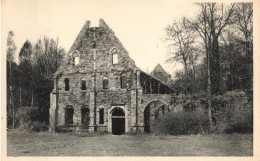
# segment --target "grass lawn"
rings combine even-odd
[[[69,133],[46,133],[48,132],[32,133],[18,132],[9,131],[7,134],[7,156],[253,156],[253,138],[252,134],[242,134],[220,135],[201,135],[179,136],[169,136],[141,135],[125,135],[115,136],[111,134],[99,135],[95,135],[92,137],[83,137],[77,134]]]

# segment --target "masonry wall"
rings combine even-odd
[[[65,126],[65,108],[70,105],[74,108],[73,124],[81,126],[81,106],[87,106],[90,110],[90,129],[93,130],[95,125],[101,130],[107,131],[109,111],[113,105],[117,105],[124,106],[126,110],[128,122],[128,130],[134,123],[132,119],[135,112],[135,97],[136,79],[136,67],[133,60],[129,57],[127,52],[112,30],[101,20],[100,27],[90,28],[89,26],[89,22],[86,23],[77,37],[69,52],[66,56],[63,63],[56,73],[56,77],[58,81],[51,94],[50,123],[50,129],[54,129],[56,119],[57,123],[57,126]],[[118,52],[118,64],[112,64],[112,55],[111,50],[116,48]],[[127,77],[127,89],[121,89],[121,83],[120,78],[123,76]],[[104,107],[104,124],[99,124],[99,110]],[[108,89],[103,89],[103,80],[104,76],[108,77]],[[86,81],[87,90],[81,90],[81,80],[83,77]],[[65,85],[64,81],[67,77],[69,80],[70,87],[69,91],[65,91]],[[75,53],[79,58],[79,65],[74,64],[74,60]],[[56,105],[56,99],[58,99],[58,103]],[[59,94],[55,94],[57,90]],[[55,109],[56,111],[56,117],[55,114]]]
[[[123,46],[112,30],[107,26],[103,20],[100,20],[100,24],[99,27],[90,27],[90,23],[88,20],[77,37],[68,53],[65,57],[63,62],[55,74],[54,83],[54,89],[50,95],[51,99],[50,116],[50,131],[55,131],[57,127],[61,127],[65,125],[65,108],[68,106],[72,106],[74,110],[73,120],[73,124],[78,127],[82,127],[81,120],[81,109],[83,106],[89,108],[90,112],[89,130],[109,131],[112,128],[110,122],[112,109],[116,106],[120,107],[125,111],[126,125],[126,132],[134,131],[138,128],[143,130],[145,101],[152,101],[161,94],[170,93],[171,89],[160,83],[160,88],[156,87],[153,88],[160,89],[155,96],[152,92],[150,96],[144,96],[143,83],[140,78],[140,74],[145,74],[138,69],[133,60],[129,57],[128,53]],[[103,108],[104,110],[104,124],[99,124],[99,111]],[[121,77],[127,77],[127,88],[122,90],[121,86]],[[114,51],[115,48],[118,56],[118,64],[113,64],[112,50]],[[103,78],[108,77],[108,89],[103,89]],[[82,79],[86,80],[86,90],[81,90],[81,81]],[[64,80],[69,78],[69,91],[65,91],[65,84]],[[74,58],[79,56],[79,64],[75,64]],[[159,82],[158,80],[154,80],[155,82]]]

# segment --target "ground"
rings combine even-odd
[[[164,136],[152,135],[145,134],[139,135],[128,134],[117,136],[109,134],[102,135],[100,134],[92,136],[84,134],[66,133],[53,133],[41,132],[37,133],[17,132],[9,131],[7,135],[7,144],[8,156],[253,156],[253,138],[252,134],[241,134],[219,135],[198,135],[176,136],[172,136],[168,135]]]

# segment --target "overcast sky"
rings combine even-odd
[[[174,19],[179,19],[182,15],[193,16],[197,6],[192,3],[187,3],[167,0],[149,1],[144,0],[140,1],[125,0],[121,1],[110,1],[106,0],[102,1],[79,1],[65,0],[61,1],[37,0],[2,0],[2,37],[5,42],[8,31],[13,30],[15,34],[15,42],[17,46],[16,56],[16,60],[18,60],[18,54],[23,44],[27,39],[35,44],[37,40],[45,35],[55,39],[59,37],[59,45],[68,51],[82,27],[87,20],[91,20],[91,26],[98,26],[98,22],[100,18],[103,18],[108,25],[114,32],[129,53],[130,57],[135,61],[136,65],[142,69],[142,70],[151,72],[154,67],[159,63],[171,74],[173,74],[175,70],[181,68],[181,65],[173,66],[165,63],[167,54],[166,43],[162,41],[165,36],[165,27],[174,21]]]

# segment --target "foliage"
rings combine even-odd
[[[169,59],[166,61],[169,63],[176,63],[181,62],[184,66],[185,72],[185,76],[190,71],[192,71],[192,67],[191,65],[195,64],[197,60],[199,55],[198,54],[197,48],[195,46],[195,35],[191,32],[193,32],[189,26],[188,22],[186,21],[185,17],[181,19],[183,20],[177,21],[175,20],[171,25],[167,26],[166,31],[167,35],[166,39],[169,43],[170,51]]]
[[[7,61],[12,62],[13,62],[14,58],[14,54],[16,50],[16,46],[13,39],[14,35],[14,32],[13,31],[9,31],[8,33],[7,44],[7,52],[6,50],[7,57]]]
[[[225,94],[216,96],[214,97],[212,102],[213,108],[213,117],[214,115],[215,119],[216,132],[217,132],[224,133],[222,132],[229,133],[237,132],[242,133],[252,133],[253,131],[253,107],[252,102],[250,98],[248,99],[249,95],[248,97],[245,92],[241,90],[238,90],[234,91],[226,92]]]
[[[38,121],[39,116],[38,109],[29,107],[24,107],[26,108],[20,108],[16,113],[16,121],[17,125],[16,125],[19,129],[27,131],[34,131],[38,132],[40,131],[44,131],[48,130],[48,125],[45,124]]]
[[[20,51],[19,56],[20,63],[24,61],[29,61],[29,62],[31,61],[32,49],[32,45],[30,41],[26,40],[26,41],[23,45]]]
[[[8,128],[12,123],[14,127],[22,127],[21,123],[20,125],[21,117],[25,117],[26,120],[23,120],[25,126],[35,127],[35,131],[43,129],[45,127],[41,123],[48,124],[49,120],[50,93],[53,88],[53,76],[60,64],[66,51],[62,48],[58,47],[58,40],[56,41],[45,36],[43,40],[39,39],[36,44],[32,45],[30,41],[26,40],[19,52],[19,64],[12,62],[8,63],[7,69],[8,73],[7,77],[8,89],[7,93],[8,105],[7,113],[8,119]],[[29,108],[36,108],[37,117],[35,119],[30,116],[25,116],[26,112],[22,113],[21,112],[25,107]],[[11,104],[14,109],[11,109]],[[15,118],[16,115],[19,118]],[[23,128],[27,129],[29,128],[25,127]],[[8,40],[8,41],[10,45],[9,38]]]
[[[31,131],[39,132],[43,131],[47,131],[49,127],[49,126],[44,123],[37,121],[33,121],[35,122],[32,122],[30,126],[31,126]]]
[[[193,94],[198,92],[198,90],[205,90],[207,95],[206,100],[210,125],[212,126],[216,118],[211,116],[214,112],[213,111],[212,95],[220,95],[228,91],[240,89],[252,89],[253,85],[253,7],[253,3],[233,3],[229,4],[219,3],[198,3],[198,13],[193,17],[186,17],[185,19],[188,23],[184,26],[178,26],[178,34],[186,33],[187,28],[193,31],[193,41],[199,42],[200,46],[193,46],[192,43],[188,44],[196,48],[202,58],[200,62],[202,64],[194,64],[193,80],[187,76],[187,69],[185,65],[183,70],[177,72],[175,78],[175,86],[177,90],[177,94],[181,93],[186,94]],[[237,128],[241,123],[235,124],[233,129],[245,129],[245,127]],[[179,44],[185,43],[185,39],[180,39]],[[225,118],[227,114],[220,114]],[[167,58],[172,60],[172,55]],[[216,131],[223,131],[222,128]],[[249,130],[239,130],[242,131],[251,131]],[[249,128],[250,130],[250,124],[247,124]],[[174,57],[175,62],[178,60]],[[177,36],[175,40],[176,42],[178,37]],[[225,122],[223,126],[227,125]],[[169,32],[167,31],[168,36],[169,36]]]
[[[210,131],[217,133],[252,133],[253,131],[253,94],[252,90],[234,90],[232,91],[228,91],[220,95],[214,95],[212,99],[212,113],[213,127]],[[190,95],[179,95],[176,99],[182,102],[182,106],[184,111],[193,111],[194,108],[198,111],[202,111],[206,112],[208,108],[207,102],[205,98],[207,94],[203,91],[199,91]]]
[[[7,112],[9,112],[7,116],[7,123],[12,123],[12,127],[14,128],[15,124],[15,113],[14,96],[14,87],[15,89],[13,82],[13,74],[14,76],[16,75],[12,72],[16,69],[12,67],[16,66],[17,65],[13,62],[15,54],[16,48],[16,46],[13,39],[14,35],[14,33],[13,31],[9,31],[8,33],[7,42],[7,48],[6,52],[7,60],[7,97]],[[10,124],[7,124],[7,128],[8,126]]]
[[[165,134],[178,135],[186,135],[204,133],[208,133],[209,131],[209,124],[207,115],[202,112],[178,112],[174,113],[169,113],[164,116],[165,117],[160,117],[156,120],[151,128],[151,131],[155,133]]]

